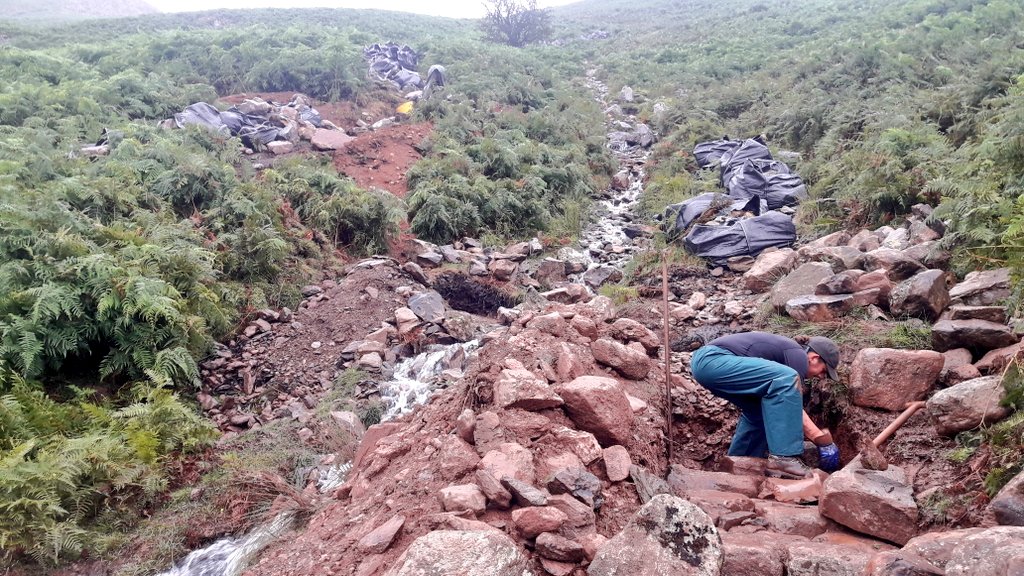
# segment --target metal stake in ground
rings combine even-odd
[[[661,254],[662,268],[663,326],[663,342],[665,373],[665,406],[667,457],[668,468],[671,468],[672,452],[672,431],[671,380],[671,353],[669,343],[669,315],[668,300],[667,259],[668,253],[667,249],[663,249]]]

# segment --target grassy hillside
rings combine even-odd
[[[799,217],[808,232],[887,221],[921,200],[936,204],[939,216],[952,220],[947,240],[961,269],[1006,264],[1024,271],[1024,40],[1024,7],[1009,0],[838,1],[590,0],[553,11],[557,42],[516,49],[485,43],[471,22],[380,12],[318,9],[214,12],[97,20],[50,27],[0,22],[0,269],[0,492],[15,503],[0,513],[0,560],[56,562],[113,547],[141,510],[155,503],[176,457],[209,441],[209,431],[174,391],[192,391],[199,359],[261,307],[294,304],[300,285],[315,279],[341,250],[357,255],[383,249],[405,217],[419,236],[444,242],[465,234],[519,239],[539,232],[568,238],[578,230],[590,196],[607,183],[612,167],[604,145],[604,116],[583,81],[591,68],[615,91],[628,84],[639,94],[633,110],[659,132],[645,205],[650,212],[704,189],[689,152],[702,139],[766,133],[772,146],[802,153],[796,167],[812,189]],[[413,119],[432,121],[436,132],[419,146],[426,156],[409,174],[406,204],[359,187],[314,160],[299,160],[256,175],[236,141],[199,130],[161,131],[154,124],[191,103],[243,91],[292,91],[361,105],[386,95],[366,74],[362,46],[389,40],[409,44],[449,72],[445,96],[417,107]],[[74,153],[105,129],[114,130],[110,156],[91,160]],[[61,12],[43,1],[31,3],[33,11]],[[27,12],[27,3],[16,2],[5,14]]]
[[[0,20],[23,21],[38,23],[74,21],[88,19],[102,19],[131,17],[158,13],[156,9],[143,0],[35,0],[31,1],[15,0],[1,0],[0,5]]]

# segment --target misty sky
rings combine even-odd
[[[238,9],[247,8],[265,8],[269,7],[286,8],[327,7],[344,8],[368,8],[401,11],[450,17],[477,18],[484,14],[482,0],[423,0],[419,1],[409,0],[147,0],[148,4],[163,12],[182,12],[208,10],[220,8]],[[575,0],[538,0],[538,7],[546,7],[567,4]]]

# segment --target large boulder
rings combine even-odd
[[[853,403],[857,405],[895,411],[903,410],[907,402],[923,399],[935,384],[946,360],[942,354],[929,350],[912,351],[881,348],[866,348],[859,351],[851,366],[849,384]]]
[[[857,292],[879,288],[879,297],[881,301],[887,303],[891,294],[893,288],[893,284],[886,271],[882,269],[878,269],[864,274],[858,277],[855,286],[855,291]]]
[[[631,440],[634,417],[629,400],[615,379],[597,376],[583,376],[555,388],[556,393],[564,400],[566,411],[577,427],[593,434],[604,445],[629,445]]]
[[[1024,573],[1024,527],[1005,526],[991,528],[966,537],[953,551],[952,556],[946,566],[946,576],[1019,576]]]
[[[521,408],[527,410],[541,410],[561,406],[563,401],[552,389],[545,380],[539,378],[527,369],[506,369],[501,372],[499,379],[494,383],[494,403],[502,408]]]
[[[610,327],[608,332],[614,338],[624,343],[634,342],[638,342],[650,353],[656,352],[660,347],[661,341],[657,334],[639,322],[629,318],[618,318]]]
[[[1020,341],[1011,328],[1004,324],[1000,324],[983,320],[941,320],[932,325],[932,342],[934,350],[943,351],[955,348],[968,348],[974,351],[987,351],[1012,345]]]
[[[755,293],[763,292],[769,289],[777,280],[790,272],[797,263],[797,253],[789,247],[777,250],[762,252],[757,258],[753,266],[743,275],[742,280],[745,288]]]
[[[902,545],[915,535],[919,511],[913,496],[913,491],[902,468],[891,465],[884,471],[868,470],[861,465],[858,458],[833,474],[825,481],[819,506],[821,514],[853,530]]]
[[[528,560],[517,545],[506,535],[497,531],[471,531],[437,530],[418,537],[383,576],[427,576],[437,574],[462,574],[478,576],[522,576],[529,573]]]
[[[817,284],[834,274],[833,268],[829,264],[817,262],[811,262],[802,265],[788,274],[776,283],[771,292],[770,302],[778,310],[784,310],[788,302],[796,297],[814,295]]]
[[[931,532],[912,538],[900,551],[920,557],[939,568],[943,570],[950,559],[955,548],[968,536],[982,532],[984,528],[970,528],[965,529],[937,532]]]
[[[723,554],[725,558],[721,574],[732,576],[784,576],[785,572],[784,564],[789,559],[788,546],[793,543],[807,540],[801,537],[774,533],[768,531],[751,534],[725,532],[721,533]]]
[[[933,321],[939,316],[949,303],[949,296],[945,280],[945,272],[941,270],[926,270],[915,275],[911,278],[900,283],[893,289],[890,298],[890,310],[894,316],[910,316],[922,318]]]
[[[344,149],[349,143],[353,142],[356,138],[348,135],[339,130],[333,130],[317,128],[311,139],[311,144],[315,149],[323,151],[336,150]]]
[[[1024,526],[1024,472],[1021,472],[1002,488],[991,502],[989,507],[998,523],[1004,525]]]
[[[955,285],[950,291],[950,296],[952,304],[959,304],[977,306],[986,306],[1000,303],[1010,295],[1011,287],[1010,270],[1005,268],[991,270],[977,271],[967,274],[962,282]]]
[[[984,320],[1001,324],[1005,324],[1007,320],[1007,312],[1005,306],[976,306],[954,305],[949,307],[948,314],[948,319],[953,320]]]
[[[588,576],[661,576],[669,574],[676,576],[717,576],[721,571],[723,560],[721,539],[710,518],[700,508],[680,498],[660,493],[645,504],[627,526],[599,549],[587,572]]]
[[[969,380],[937,392],[927,401],[927,408],[934,421],[938,433],[944,435],[954,435],[959,432],[997,421],[1007,416],[1011,411],[1000,404],[1006,392],[1002,384],[1002,375],[992,375]]]

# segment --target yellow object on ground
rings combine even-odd
[[[410,114],[413,108],[414,104],[412,101],[407,101],[400,105],[396,108],[396,112],[403,114]]]

